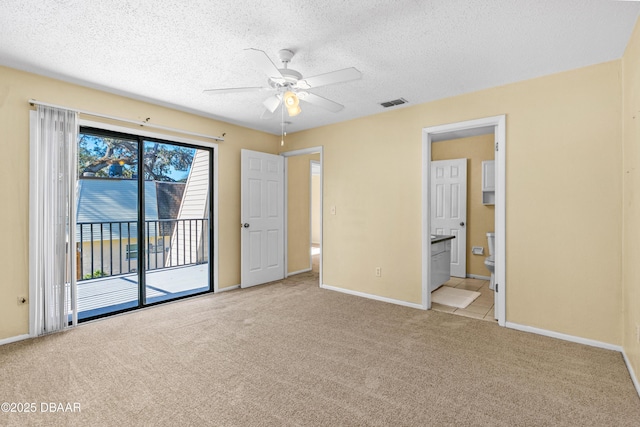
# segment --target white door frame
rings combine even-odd
[[[431,163],[431,144],[434,137],[442,134],[471,132],[475,129],[493,127],[497,150],[495,154],[495,174],[496,190],[495,213],[495,256],[496,262],[495,279],[498,289],[499,308],[495,314],[500,326],[505,326],[506,322],[506,184],[506,116],[500,115],[479,119],[423,128],[422,135],[422,305],[423,309],[431,309],[431,295],[429,291],[431,250],[430,227],[430,185]]]
[[[323,244],[323,183],[324,179],[323,160],[323,146],[317,146],[304,149],[290,151],[279,153],[281,156],[285,157],[284,168],[285,173],[284,182],[284,219],[285,223],[284,232],[284,257],[285,277],[288,277],[288,190],[288,162],[287,158],[295,156],[320,153],[320,242],[319,273],[319,285],[321,286],[323,282],[323,257],[324,253]]]

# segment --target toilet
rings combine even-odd
[[[489,252],[489,256],[484,260],[485,267],[489,270],[490,274],[490,289],[494,291],[495,282],[495,278],[494,273],[495,269],[494,256],[494,248],[495,234],[490,232],[491,233],[486,233],[488,244]]]

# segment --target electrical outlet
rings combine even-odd
[[[375,276],[377,277],[381,277],[381,267],[376,267],[375,272]]]
[[[22,305],[27,303],[28,301],[28,299],[27,298],[23,296],[18,296],[17,299],[18,305]]]

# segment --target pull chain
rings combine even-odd
[[[284,120],[284,102],[282,102],[281,105],[281,135],[282,133],[281,142],[281,146],[284,146],[284,138],[286,134],[284,130],[284,125],[285,127]]]

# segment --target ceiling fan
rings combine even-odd
[[[298,71],[287,67],[294,55],[294,51],[283,49],[278,52],[278,57],[283,64],[283,68],[277,68],[265,52],[257,49],[250,48],[245,50],[259,68],[268,76],[267,85],[263,87],[247,87],[214,89],[204,90],[208,94],[263,91],[276,93],[262,102],[266,109],[262,118],[267,118],[276,111],[281,104],[286,108],[290,117],[295,116],[301,112],[299,100],[317,106],[333,112],[338,112],[345,107],[341,104],[307,91],[310,89],[359,79],[363,76],[357,69],[352,67],[306,78]]]

